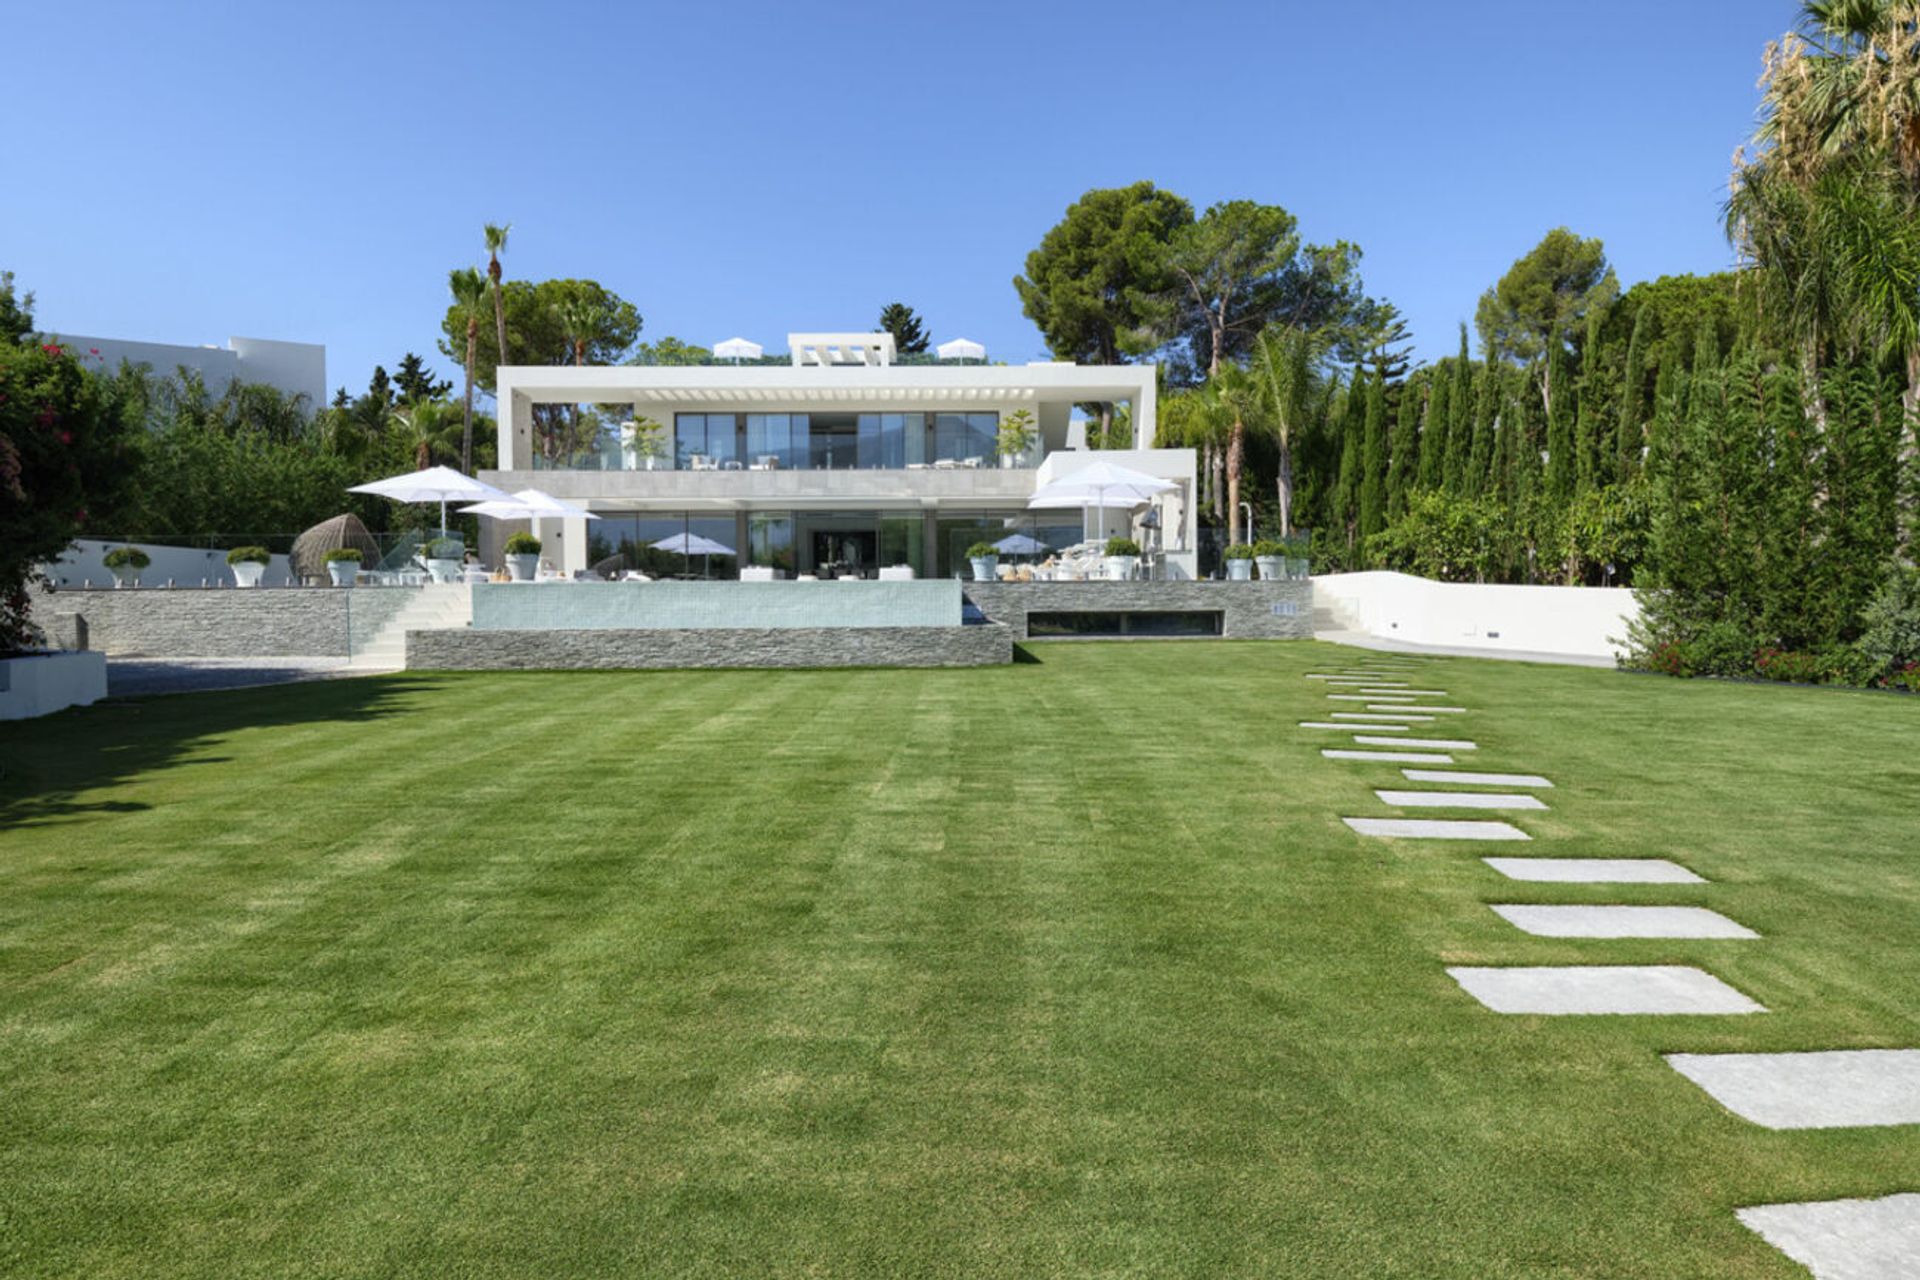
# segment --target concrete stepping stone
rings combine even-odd
[[[1416,697],[1429,696],[1447,696],[1445,690],[1416,689],[1403,686],[1375,685],[1370,685],[1361,691],[1370,692],[1378,691],[1384,695]]]
[[[1473,785],[1484,785],[1552,788],[1554,784],[1543,776],[1526,774],[1407,769],[1401,772],[1410,781]],[[1335,719],[1347,718],[1336,714]]]
[[[1440,750],[1477,750],[1477,744],[1469,740],[1447,739],[1409,739],[1398,740],[1401,745]],[[1356,734],[1354,741],[1358,744],[1367,745],[1380,745],[1365,734]],[[1373,731],[1377,726],[1369,727],[1369,732]]]
[[[1328,694],[1329,700],[1367,703],[1385,702],[1390,703],[1409,703],[1413,700],[1409,698],[1404,699],[1384,698],[1380,695],[1348,694]]]
[[[1379,722],[1374,727],[1388,727],[1384,722],[1402,721],[1413,722],[1432,722],[1434,717],[1411,713],[1400,712],[1390,713],[1341,712],[1331,712],[1331,717],[1338,720],[1370,722]]]
[[[1762,1013],[1767,1009],[1706,971],[1688,966],[1644,966],[1610,965],[1542,967],[1450,967],[1446,971],[1467,993],[1496,1013],[1563,1016],[1590,1015],[1724,1015]]]
[[[1393,751],[1322,749],[1321,753],[1324,758],[1351,760],[1360,760],[1390,763],[1448,764],[1453,763],[1453,757],[1443,754],[1406,751]]]
[[[1413,808],[1459,808],[1497,810],[1544,810],[1549,808],[1535,796],[1528,794],[1508,794],[1488,792],[1461,792],[1394,790],[1375,790],[1376,797],[1389,806]]]
[[[1740,1222],[1788,1257],[1808,1269],[1816,1280],[1909,1280],[1920,1275],[1920,1193],[1899,1193],[1875,1199],[1849,1199],[1756,1206],[1735,1210]]]
[[[1347,723],[1307,721],[1309,722],[1299,722],[1299,727],[1312,729],[1339,730],[1352,733],[1356,726]],[[1383,732],[1388,731],[1406,731],[1407,726],[1390,724],[1366,726],[1371,730]]]
[[[1544,937],[1610,939],[1645,938],[1726,939],[1754,939],[1761,935],[1710,909],[1692,906],[1584,905],[1490,905],[1492,910],[1526,933]]]
[[[1686,868],[1665,859],[1535,858],[1487,857],[1482,860],[1506,877],[1520,881],[1568,883],[1707,883],[1704,879]]]
[[[1532,839],[1525,832],[1503,821],[1487,820],[1445,820],[1390,818],[1348,818],[1341,819],[1359,835],[1380,838],[1463,840],[1526,841]]]
[[[1666,1054],[1666,1062],[1734,1114],[1769,1129],[1792,1130],[1920,1124],[1920,1048],[1771,1053]]]
[[[1408,709],[1412,700],[1395,701],[1376,697],[1370,698],[1349,699],[1367,701],[1369,710],[1386,711]],[[1463,714],[1468,710],[1464,707],[1417,704],[1410,708],[1422,713]]]

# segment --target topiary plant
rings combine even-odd
[[[1105,555],[1112,557],[1139,557],[1142,553],[1139,543],[1130,537],[1115,536],[1108,539],[1105,546]]]
[[[1252,545],[1242,543],[1230,544],[1225,550],[1224,557],[1229,560],[1243,560],[1255,558],[1256,550]]]
[[[347,562],[358,564],[363,561],[363,553],[356,548],[344,547],[332,549],[326,552],[323,558],[326,563]]]
[[[997,451],[1002,455],[1012,457],[1023,455],[1030,447],[1033,441],[1033,414],[1024,407],[1012,411],[1001,421],[997,434]]]
[[[511,535],[504,544],[504,554],[512,556],[540,554],[543,545],[540,539],[531,534],[522,532]]]
[[[997,547],[983,541],[972,544],[967,550],[967,558],[972,559],[997,558],[999,553]]]
[[[1287,554],[1288,549],[1286,544],[1277,540],[1269,539],[1261,539],[1252,544],[1252,553],[1255,558],[1281,557]]]
[[[138,569],[146,569],[151,563],[150,557],[140,548],[128,546],[111,549],[103,557],[103,563],[109,570],[127,567]]]
[[[271,563],[271,556],[267,549],[261,546],[241,546],[227,552],[226,561],[230,566],[249,562],[267,565]]]

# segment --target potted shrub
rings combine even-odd
[[[363,557],[361,552],[354,548],[335,548],[325,553],[324,560],[333,585],[337,587],[350,587],[354,585]]]
[[[451,538],[435,538],[428,542],[426,549],[427,566],[432,580],[441,583],[455,582],[460,574],[463,545],[459,540]]]
[[[141,571],[150,565],[152,559],[138,547],[126,546],[110,550],[103,557],[103,564],[114,575],[116,587],[138,586]]]
[[[504,544],[504,559],[512,580],[517,582],[532,581],[535,576],[542,547],[541,540],[529,533],[522,532],[511,535]]]
[[[1129,537],[1115,536],[1108,539],[1105,548],[1107,575],[1110,579],[1118,581],[1130,580],[1137,572],[1141,561],[1142,550],[1138,542]]]
[[[664,428],[660,422],[648,417],[642,417],[633,422],[635,450],[643,468],[649,471],[657,470],[659,460],[668,456],[664,438]]]
[[[1276,540],[1264,539],[1255,542],[1252,547],[1253,558],[1258,570],[1259,577],[1264,580],[1278,580],[1287,576],[1286,545]]]
[[[1033,414],[1025,408],[1019,408],[1006,415],[1001,421],[997,436],[997,448],[1002,468],[1014,468],[1031,447],[1034,439]]]
[[[259,546],[244,546],[231,549],[226,558],[238,587],[257,587],[270,561],[270,555],[266,548]]]
[[[998,550],[991,544],[983,541],[972,544],[966,552],[971,564],[975,581],[990,582],[997,580]]]
[[[1250,544],[1237,543],[1228,546],[1224,552],[1229,581],[1250,581],[1252,576],[1254,549]]]

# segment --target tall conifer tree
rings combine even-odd
[[[1384,379],[1377,372],[1367,386],[1362,444],[1362,476],[1358,507],[1359,532],[1362,540],[1378,532],[1385,526],[1387,505],[1388,441]]]

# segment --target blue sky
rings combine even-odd
[[[1591,4],[1383,1],[1353,15],[1329,4],[1091,3],[814,4],[90,5],[83,9],[3,0],[0,47],[14,119],[0,153],[0,263],[39,295],[42,328],[157,341],[220,342],[232,334],[326,343],[331,384],[362,389],[373,364],[433,350],[450,267],[480,261],[480,224],[511,221],[510,275],[593,277],[639,305],[648,339],[672,334],[704,345],[738,333],[778,349],[791,329],[868,329],[885,301],[908,301],[939,340],[963,335],[1016,362],[1045,354],[1009,283],[1038,239],[1083,190],[1148,178],[1196,203],[1244,196],[1289,207],[1310,239],[1360,243],[1368,290],[1401,306],[1425,359],[1450,353],[1479,293],[1555,224],[1602,237],[1624,282],[1727,265],[1717,214],[1732,149],[1751,131],[1761,48],[1793,21],[1788,0],[1612,0]]]

